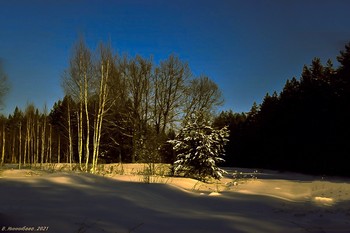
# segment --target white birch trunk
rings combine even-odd
[[[42,141],[41,150],[41,166],[43,166],[44,159],[45,147],[45,143],[46,127],[46,116],[44,119],[43,129],[42,127],[41,143]]]
[[[16,163],[15,150],[15,143],[16,135],[14,131],[13,134],[12,141],[11,156],[11,163]]]
[[[82,109],[82,102],[80,105],[80,110],[78,114],[77,113],[78,123],[78,147],[79,165],[81,170],[83,170],[82,164],[83,148],[83,128]]]
[[[93,147],[94,148],[93,153],[93,160],[92,173],[95,173],[96,171],[97,164],[99,155],[99,150],[100,144],[101,134],[103,119],[105,112],[105,108],[108,94],[107,89],[107,82],[109,74],[108,72],[109,70],[109,62],[108,60],[106,70],[106,74],[104,74],[104,67],[105,66],[101,65],[101,78],[100,82],[99,101],[98,112],[95,121],[95,125]]]
[[[58,163],[62,162],[59,160],[61,159],[60,154],[60,135],[58,131],[58,142],[57,149]]]
[[[49,163],[52,163],[52,126],[53,125],[49,124],[49,135],[48,142],[49,146],[48,151]]]
[[[72,146],[73,147],[71,128],[71,123],[70,110],[70,106],[69,102],[70,102],[68,99],[68,129],[69,145],[69,158],[70,170],[72,170],[72,160],[73,154],[73,150]]]
[[[87,74],[85,74],[84,77],[84,102],[85,106],[86,122],[86,146],[85,150],[86,164],[85,170],[87,173],[88,169],[88,166],[90,153],[89,149],[90,133],[90,124],[88,110],[88,87]]]
[[[18,168],[21,169],[21,163],[22,161],[21,162],[22,157],[21,159],[22,155],[22,134],[21,132],[22,128],[22,124],[23,123],[19,122],[19,163]]]
[[[2,130],[2,156],[1,161],[1,165],[2,167],[4,163],[5,153],[5,145],[6,141],[5,137],[6,139],[5,129],[5,125],[4,123]]]

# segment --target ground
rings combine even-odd
[[[93,175],[80,172],[50,171],[9,168],[0,170],[0,232],[22,232],[19,230],[40,230],[50,232],[106,232],[110,233],[145,232],[249,232],[270,233],[275,232],[294,233],[329,233],[350,232],[350,180],[337,178],[319,177],[288,173],[280,173],[272,171],[255,171],[247,169],[227,169],[230,173],[218,182],[204,183],[188,178],[160,176],[150,176],[140,175],[143,165],[125,165],[122,173],[109,168],[101,175]],[[242,170],[242,174],[234,172]]]

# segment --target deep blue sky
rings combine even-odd
[[[79,35],[83,34],[89,46],[94,49],[100,41],[111,41],[114,49],[120,53],[127,53],[132,56],[139,54],[145,57],[153,56],[156,63],[174,53],[188,63],[194,75],[206,74],[214,80],[223,91],[225,102],[223,109],[231,109],[235,112],[249,111],[254,101],[260,104],[266,92],[281,91],[287,79],[300,76],[303,64],[310,64],[313,57],[320,57],[324,63],[330,57],[334,62],[338,54],[350,40],[350,1],[342,0],[325,1],[321,0],[265,0],[182,0],[176,1],[162,0],[84,0],[66,1],[32,0],[0,0],[0,58],[11,85],[11,89],[5,101],[6,105],[3,114],[12,113],[16,105],[23,109],[28,102],[33,102],[41,110],[46,102],[49,110],[56,101],[64,96],[60,85],[62,72],[68,67],[68,62],[72,47]]]

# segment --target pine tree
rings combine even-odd
[[[174,140],[169,140],[177,154],[176,160],[174,163],[175,174],[184,173],[184,175],[196,178],[204,181],[208,178],[220,179],[226,172],[222,169],[218,167],[218,163],[225,161],[220,156],[224,155],[224,146],[228,141],[229,131],[226,126],[221,129],[215,129],[211,127],[209,123],[201,120],[194,116],[193,116],[181,130]]]

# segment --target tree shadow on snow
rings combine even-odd
[[[281,203],[268,197],[258,198],[241,194],[229,194],[219,197],[187,193],[166,184],[151,184],[124,182],[89,174],[74,174],[66,173],[40,177],[15,179],[7,178],[0,179],[1,190],[0,199],[0,227],[45,226],[49,227],[49,232],[108,232],[112,233],[137,232],[283,232],[299,232],[300,228],[285,219],[275,218],[273,209]]]

